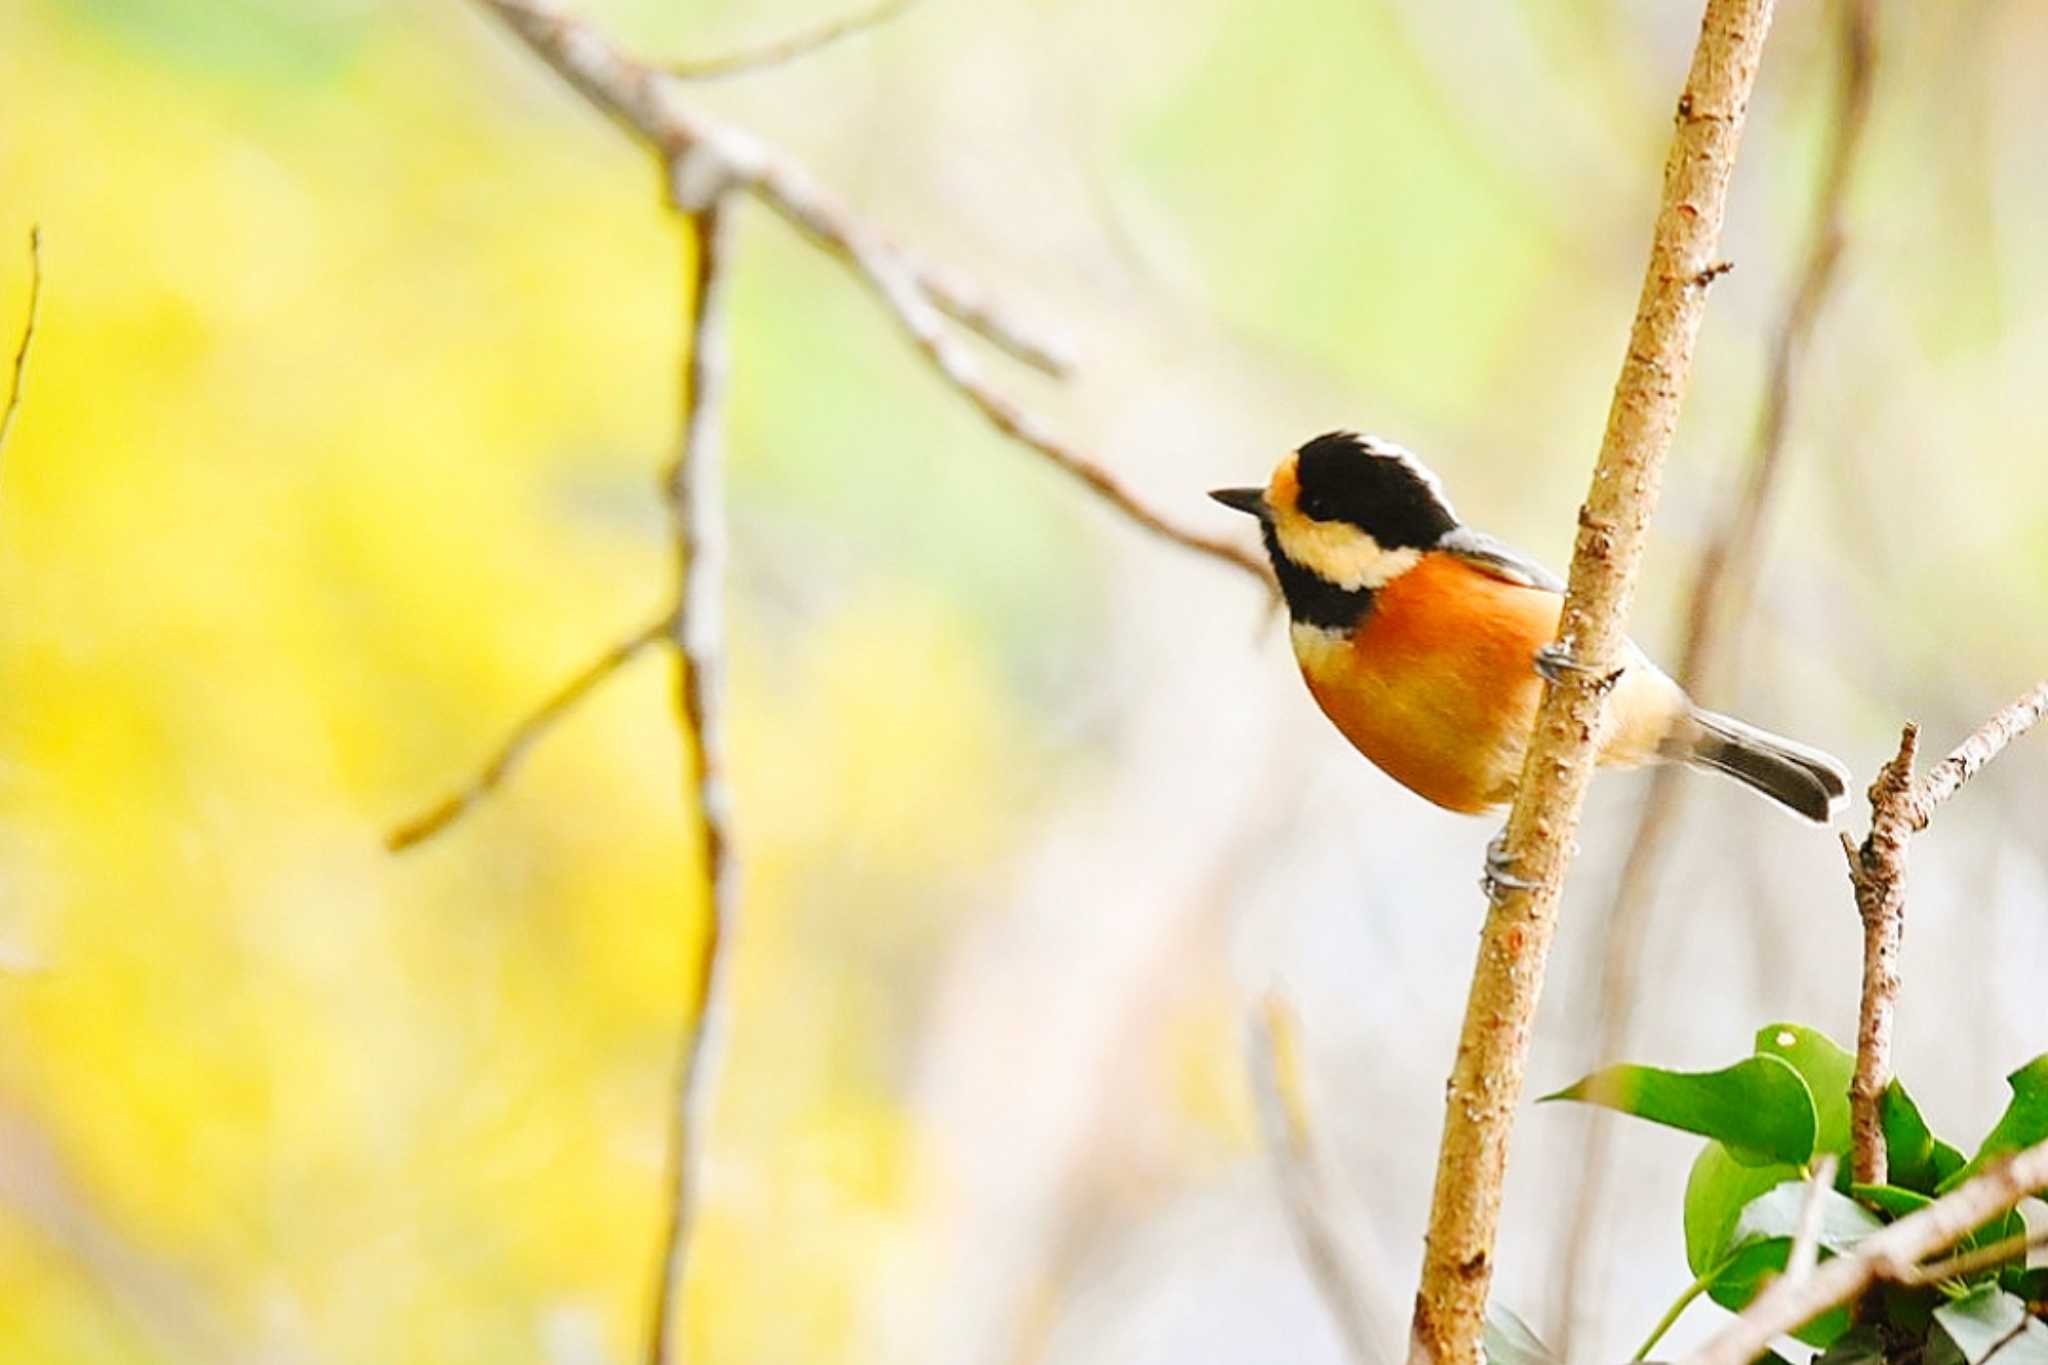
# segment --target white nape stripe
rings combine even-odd
[[[1411,450],[1395,442],[1370,434],[1357,435],[1360,446],[1371,455],[1392,460],[1404,466],[1426,485],[1437,502],[1454,521],[1458,520],[1455,511],[1444,492],[1440,478]]]

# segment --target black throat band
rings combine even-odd
[[[1370,588],[1346,589],[1332,583],[1292,560],[1281,550],[1273,524],[1268,521],[1261,525],[1266,548],[1293,622],[1324,629],[1343,630],[1352,627],[1371,610],[1376,593]]]

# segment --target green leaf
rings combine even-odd
[[[1685,1190],[1683,1216],[1688,1267],[1695,1276],[1701,1276],[1724,1258],[1732,1245],[1734,1229],[1746,1204],[1784,1182],[1799,1179],[1799,1168],[1789,1164],[1753,1166],[1737,1161],[1721,1143],[1709,1143],[1695,1160]]]
[[[1938,1191],[1949,1179],[1966,1164],[1966,1159],[1960,1150],[1936,1137],[1934,1144],[1933,1164],[1936,1181],[1935,1187]]]
[[[1795,1180],[1782,1183],[1749,1203],[1741,1212],[1731,1238],[1737,1246],[1755,1240],[1796,1236],[1808,1193],[1807,1183]],[[1856,1201],[1830,1188],[1822,1191],[1817,1239],[1818,1246],[1833,1252],[1844,1252],[1883,1227],[1883,1223]]]
[[[1486,1309],[1483,1333],[1483,1352],[1488,1365],[1561,1365],[1560,1358],[1548,1348],[1525,1322],[1505,1307],[1489,1302]]]
[[[1753,1199],[1801,1173],[1796,1165],[1777,1163],[1760,1167],[1746,1165],[1719,1143],[1710,1144],[1695,1161],[1686,1188],[1684,1218],[1688,1265],[1695,1275],[1702,1275],[1727,1253],[1741,1209]],[[1845,1153],[1849,1145],[1849,1086],[1854,1059],[1821,1033],[1796,1024],[1778,1023],[1759,1030],[1754,1041],[1757,1054],[1776,1058],[1792,1066],[1806,1083],[1816,1122],[1815,1151]]]
[[[1869,1185],[1857,1183],[1851,1186],[1851,1194],[1857,1199],[1894,1219],[1913,1213],[1933,1202],[1929,1195],[1892,1185]]]
[[[1925,1340],[1932,1329],[1932,1309],[1946,1299],[1936,1289],[1888,1284],[1881,1287],[1886,1318],[1894,1328],[1907,1334],[1916,1340]]]
[[[1789,1236],[1750,1242],[1734,1251],[1709,1286],[1708,1292],[1715,1302],[1736,1313],[1746,1307],[1768,1282],[1784,1271],[1792,1240]],[[1819,1347],[1829,1346],[1850,1328],[1849,1308],[1838,1305],[1792,1333],[1800,1341]]]
[[[1783,1270],[1808,1194],[1807,1182],[1794,1179],[1782,1182],[1744,1205],[1728,1238],[1733,1248],[1707,1286],[1710,1297],[1733,1312],[1742,1310],[1770,1278]],[[1853,1200],[1830,1188],[1823,1191],[1817,1242],[1823,1253],[1847,1251],[1883,1226],[1877,1218]],[[1816,1319],[1794,1335],[1811,1345],[1828,1346],[1851,1325],[1847,1308],[1838,1308]]]
[[[1629,1064],[1608,1066],[1545,1098],[1596,1104],[1719,1141],[1739,1160],[1749,1155],[1755,1163],[1804,1163],[1813,1155],[1816,1132],[1815,1106],[1804,1081],[1791,1064],[1774,1056],[1755,1056],[1715,1072],[1689,1073]]]
[[[1918,1109],[1897,1078],[1893,1077],[1880,1101],[1880,1117],[1886,1144],[1889,1183],[1916,1191],[1931,1191],[1938,1179],[1935,1163],[1935,1140]]]
[[[2025,1267],[2017,1263],[2004,1267],[2000,1277],[2000,1285],[2009,1292],[2029,1302],[2048,1300],[2048,1267]]]
[[[1987,1286],[1934,1310],[1935,1320],[1968,1365],[1978,1365],[1995,1354],[2000,1365],[2048,1365],[2048,1328],[2028,1314],[2024,1301],[1994,1286]]]
[[[1850,1111],[1849,1090],[1854,1068],[1854,1057],[1817,1030],[1790,1023],[1776,1023],[1759,1030],[1754,1043],[1758,1056],[1775,1056],[1791,1065],[1806,1082],[1816,1115],[1817,1133],[1814,1152],[1847,1153],[1850,1146]]]
[[[1962,1183],[1998,1159],[2048,1138],[2048,1054],[2043,1054],[2012,1073],[2007,1079],[2013,1094],[2006,1110],[1969,1162],[1942,1180],[1938,1189],[1943,1192]]]

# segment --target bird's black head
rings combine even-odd
[[[1347,627],[1371,607],[1373,595],[1459,524],[1435,480],[1410,452],[1394,444],[1348,432],[1332,432],[1309,441],[1281,462],[1264,489],[1228,489],[1211,494],[1221,503],[1259,516],[1268,553],[1296,621],[1326,627]]]
[[[1384,551],[1430,547],[1458,524],[1434,477],[1405,448],[1347,431],[1321,435],[1300,447],[1295,456],[1295,509],[1309,521],[1344,523],[1365,533]]]

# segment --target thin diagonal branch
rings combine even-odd
[[[1687,628],[1675,680],[1692,696],[1709,695],[1724,660],[1736,654],[1761,550],[1762,532],[1779,489],[1803,360],[1836,276],[1843,249],[1848,194],[1865,145],[1878,51],[1876,0],[1843,0],[1840,7],[1839,74],[1830,143],[1818,184],[1810,238],[1772,339],[1763,401],[1745,478],[1735,500],[1703,547],[1690,592]],[[1680,812],[1688,778],[1677,764],[1655,769],[1598,940],[1603,946],[1593,1064],[1625,1054],[1651,901]],[[1615,1115],[1603,1110],[1593,1114],[1566,1246],[1558,1350],[1570,1359],[1572,1338],[1609,1277],[1596,1271],[1598,1220],[1611,1167]]]
[[[1832,1187],[1839,1162],[1836,1154],[1824,1153],[1815,1164],[1807,1185],[1792,1245],[1788,1252],[1784,1275],[1795,1281],[1804,1278],[1817,1264],[1824,1197]]]
[[[669,63],[668,70],[679,78],[691,80],[717,79],[756,72],[802,58],[843,39],[888,23],[912,6],[917,0],[884,0],[878,4],[841,16],[762,45],[713,57]]]
[[[726,278],[723,203],[715,199],[684,216],[693,248],[694,278],[687,320],[687,357],[679,451],[664,484],[675,550],[678,610],[670,621],[670,636],[677,650],[675,714],[687,748],[685,801],[693,813],[704,908],[703,935],[687,988],[685,1022],[672,1094],[666,1210],[647,1353],[647,1365],[671,1365],[682,1358],[678,1329],[697,1205],[698,1148],[708,1124],[710,1041],[722,974],[722,951],[730,939],[737,902],[737,866],[730,847],[730,800],[723,770],[724,613],[723,609],[725,546],[720,433],[724,375],[722,308]]]
[[[2048,716],[2048,681],[2042,682],[1998,712],[1929,772],[1915,790],[1911,818],[1914,830],[1925,829],[1933,813],[2009,745]]]
[[[808,174],[792,159],[749,134],[701,115],[682,99],[688,84],[675,76],[626,56],[592,25],[566,14],[554,0],[478,0],[517,34],[543,60],[598,109],[648,145],[670,166],[686,154],[698,158],[719,178],[751,192],[764,174],[808,181]],[[1067,368],[1061,346],[1031,335],[954,277],[914,263],[909,266],[940,309],[1019,359],[1058,377]],[[852,218],[842,206],[828,202],[831,213],[852,225]]]
[[[1100,461],[1053,437],[1042,425],[983,383],[970,356],[935,324],[944,313],[1011,349],[1049,350],[994,322],[997,314],[946,276],[922,267],[827,194],[800,165],[744,132],[713,121],[688,105],[684,81],[625,56],[590,25],[567,16],[550,0],[480,0],[582,95],[684,172],[680,200],[693,204],[729,188],[748,193],[790,223],[817,245],[849,265],[872,287],[934,365],[999,429],[1073,475],[1145,530],[1197,552],[1224,561],[1270,585],[1270,574],[1259,558],[1233,542],[1184,528],[1145,506]]]
[[[669,637],[673,610],[608,646],[603,652],[566,681],[514,727],[491,757],[468,782],[425,810],[394,827],[385,838],[386,849],[395,853],[414,847],[443,832],[499,786],[513,773],[530,747],[596,689],[652,645]]]
[[[2048,1244],[2048,1230],[2034,1230],[2003,1239],[1994,1243],[1913,1268],[1910,1274],[1898,1277],[1898,1282],[1907,1285],[1930,1285],[1963,1278],[2025,1257],[2035,1249]]]
[[[1493,899],[1485,924],[1450,1082],[1422,1278],[1415,1304],[1409,1359],[1415,1365],[1477,1365],[1510,1139],[1566,869],[1591,773],[1606,683],[1620,659],[1634,583],[1691,367],[1746,110],[1772,16],[1772,0],[1708,0],[1665,167],[1663,193],[1638,307],[1579,529],[1556,644],[1568,666],[1545,688],[1505,833],[1505,852],[1517,884]]]
[[[19,341],[13,357],[9,390],[4,410],[0,410],[0,456],[4,456],[5,449],[15,424],[22,397],[28,359],[38,323],[42,281],[40,246],[40,229],[39,225],[31,227],[29,235],[30,291]]]
[[[871,284],[889,312],[935,369],[973,404],[996,429],[1040,454],[1148,532],[1234,564],[1264,580],[1270,580],[1265,564],[1235,541],[1177,527],[1146,505],[1109,470],[1059,439],[1032,415],[1000,396],[985,382],[972,355],[944,329],[939,313],[922,295],[898,261],[874,242],[852,237],[844,242],[856,270]],[[763,190],[778,195],[786,188],[772,183]]]
[[[1913,834],[1925,828],[1933,813],[2010,744],[2048,715],[2048,682],[2043,682],[1998,712],[1916,783],[1913,772],[1919,732],[1911,723],[1904,728],[1898,753],[1881,771],[1868,792],[1872,811],[1871,830],[1860,846],[1845,832],[1842,841],[1864,935],[1864,960],[1856,1066],[1851,1088],[1853,1169],[1858,1183],[1881,1184],[1887,1177],[1887,1156],[1882,1127],[1882,1098],[1891,1081],[1892,1022],[1901,985],[1897,965],[1903,937],[1908,842]]]
[[[1678,1365],[1747,1365],[1763,1354],[1774,1338],[1795,1330],[1830,1308],[1854,1300],[1879,1281],[1913,1283],[1922,1260],[1951,1246],[1987,1221],[2048,1186],[2048,1142],[2039,1143],[2001,1161],[1939,1199],[1874,1233],[1849,1253],[1827,1260],[1798,1282],[1781,1275],[1706,1343],[1682,1359]]]
[[[1377,1343],[1387,1339],[1375,1320],[1361,1276],[1331,1221],[1337,1210],[1302,1086],[1298,1021],[1284,999],[1275,992],[1265,997],[1251,1017],[1247,1038],[1247,1065],[1261,1130],[1303,1262],[1337,1328],[1353,1365],[1382,1365],[1384,1357]]]

